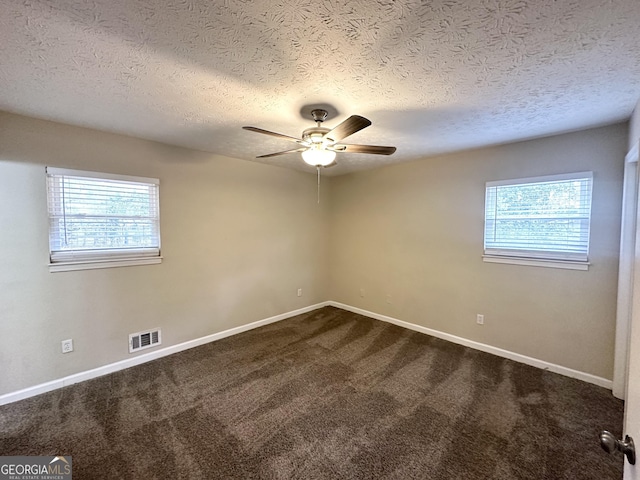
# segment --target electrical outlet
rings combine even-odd
[[[302,288],[298,288],[297,292],[297,296],[300,297],[301,297],[303,293]]]
[[[363,297],[364,299],[365,295],[365,290],[364,288],[360,288],[360,297]]]
[[[484,324],[484,315],[482,314],[477,314],[477,318],[476,320],[477,324],[482,325]]]
[[[61,343],[62,349],[62,353],[69,353],[73,351],[73,340],[71,339],[66,339],[68,340],[63,340]]]
[[[392,299],[391,295],[386,295],[386,302],[387,304],[391,304],[392,303]]]

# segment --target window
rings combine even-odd
[[[160,263],[159,180],[150,178],[134,177],[47,167],[47,191],[49,223],[50,271],[60,271]]]
[[[493,262],[538,265],[562,268],[587,269],[588,263],[592,181],[592,172],[577,173],[524,179],[490,182],[486,183],[484,249],[484,261]]]

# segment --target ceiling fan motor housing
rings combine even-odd
[[[319,144],[323,143],[323,139],[324,135],[330,131],[330,129],[322,127],[312,127],[303,131],[302,135],[302,139],[306,142],[313,144]]]

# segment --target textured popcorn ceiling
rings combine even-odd
[[[348,0],[254,0],[2,0],[0,4],[0,109],[21,114],[145,138],[250,160],[257,155],[293,148],[291,143],[240,129],[247,124],[295,136],[314,123],[301,116],[303,105],[331,104],[338,114],[325,123],[329,128],[355,113],[369,118],[374,124],[344,142],[397,146],[398,151],[391,157],[354,154],[338,154],[339,165],[325,172],[332,175],[468,148],[518,140],[627,120],[640,94],[640,0]],[[269,163],[311,171],[297,153],[269,159]]]

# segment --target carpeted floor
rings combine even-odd
[[[333,479],[622,479],[622,456],[605,454],[599,447],[598,432],[607,428],[620,437],[624,405],[604,389],[335,308],[328,307],[87,382],[0,407],[0,455],[72,455],[74,479],[108,478]]]

